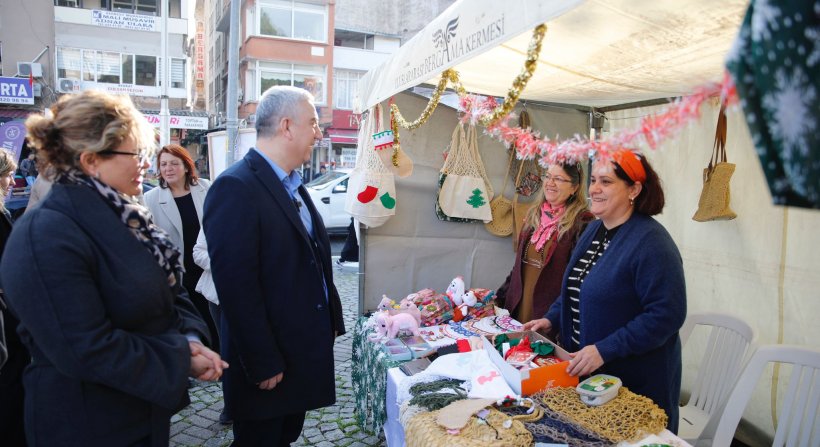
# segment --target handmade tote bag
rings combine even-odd
[[[441,220],[467,219],[462,221],[479,221],[488,222],[492,221],[492,214],[490,204],[493,197],[493,190],[485,171],[478,149],[477,140],[477,130],[471,125],[465,130],[463,125],[459,123],[454,131],[449,153],[442,168],[439,183],[440,187],[437,202],[437,214]]]
[[[722,105],[720,110],[713,149],[709,164],[703,171],[703,187],[697,210],[692,219],[701,222],[720,220],[730,220],[737,217],[736,213],[730,208],[730,181],[735,169],[735,164],[728,163],[725,149],[727,129],[727,118],[725,112],[725,105]]]
[[[382,163],[374,148],[374,135],[378,135],[382,130],[383,123],[381,106],[378,105],[369,111],[363,123],[359,133],[356,165],[351,173],[348,185],[348,192],[345,204],[345,211],[365,225],[372,228],[383,224],[394,215],[397,202],[396,197],[394,175]]]

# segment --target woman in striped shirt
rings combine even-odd
[[[543,318],[525,324],[525,330],[555,330],[560,333],[562,345],[573,354],[568,370],[571,375],[585,376],[595,373],[606,373],[619,377],[630,390],[648,397],[665,410],[669,418],[668,427],[673,432],[677,431],[681,373],[681,348],[678,332],[686,317],[686,293],[681,256],[676,245],[664,227],[651,217],[660,213],[664,205],[664,195],[658,176],[644,156],[625,150],[614,154],[613,160],[598,160],[594,163],[589,191],[592,200],[590,210],[599,220],[591,223],[577,244],[564,277],[562,294]]]

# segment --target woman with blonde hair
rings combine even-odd
[[[19,322],[7,309],[5,298],[0,289],[0,431],[3,435],[3,442],[9,445],[25,445],[25,437],[23,427],[23,410],[24,390],[22,380],[23,371],[30,361],[29,354],[16,332]],[[11,215],[5,206],[5,199],[14,184],[14,173],[17,168],[13,155],[5,150],[0,149],[0,260],[12,228],[12,220]]]
[[[520,236],[513,269],[504,284],[497,290],[497,299],[519,321],[526,322],[544,315],[560,293],[561,281],[572,251],[579,236],[593,216],[588,210],[585,189],[586,180],[580,163],[551,164],[542,176],[543,192],[528,213]]]
[[[188,404],[188,376],[210,381],[219,378],[226,364],[200,341],[207,341],[208,331],[180,284],[182,269],[179,252],[165,232],[154,224],[148,211],[135,199],[142,191],[142,179],[155,146],[155,132],[126,96],[114,96],[94,90],[63,97],[52,107],[50,116],[33,115],[26,122],[29,142],[57,173],[52,188],[39,206],[23,215],[9,239],[0,269],[0,276],[10,308],[20,320],[19,334],[32,355],[32,365],[25,370],[25,431],[29,446],[78,445],[113,445],[168,446],[171,416]]]

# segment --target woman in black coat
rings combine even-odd
[[[23,425],[23,408],[24,390],[22,380],[23,371],[30,361],[29,353],[20,340],[16,332],[19,322],[8,310],[2,292],[0,292],[0,434],[2,434],[3,444],[11,447],[26,446]],[[13,155],[5,150],[0,149],[0,260],[12,228],[12,222],[11,215],[5,207],[5,198],[14,184],[14,173],[17,167]]]
[[[32,364],[25,370],[25,429],[28,445],[37,446],[169,445],[170,417],[188,403],[187,385],[189,375],[204,380],[217,380],[226,364],[203,344],[209,332],[179,283],[181,268],[179,252],[135,197],[141,193],[143,175],[155,144],[153,129],[127,98],[88,90],[77,96],[65,96],[51,109],[52,116],[32,116],[26,121],[29,141],[57,172],[52,190],[36,209],[26,213],[16,224],[0,266],[0,276],[9,306],[20,320],[20,337],[31,352]]]

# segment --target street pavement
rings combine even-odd
[[[380,447],[385,445],[383,433],[375,434],[365,432],[356,425],[354,415],[355,406],[350,371],[352,348],[352,331],[357,317],[358,307],[358,273],[334,270],[334,280],[341,297],[345,326],[348,332],[336,340],[334,351],[336,367],[336,405],[308,412],[306,418],[303,431],[295,446],[346,447]],[[219,424],[219,415],[223,407],[223,399],[220,385],[208,382],[194,381],[190,391],[191,405],[172,417],[171,436],[170,446],[202,446],[213,447],[229,445],[234,438],[230,425]],[[334,237],[333,248],[337,255],[341,245]]]

